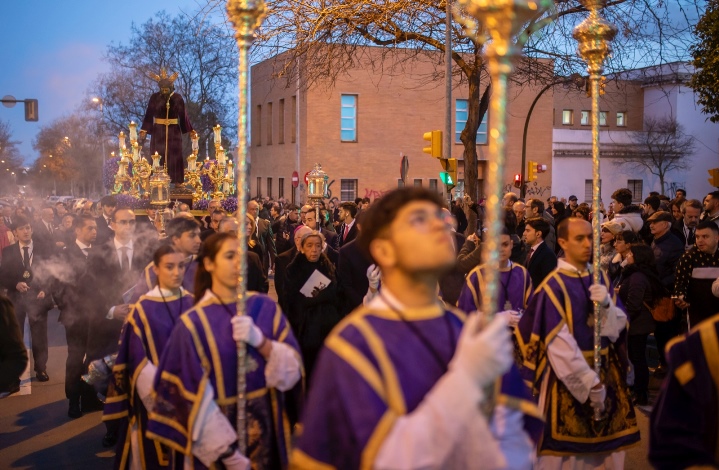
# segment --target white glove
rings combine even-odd
[[[497,315],[491,323],[483,328],[481,332],[477,332],[481,317],[481,313],[475,313],[468,316],[460,336],[454,356],[449,367],[460,367],[481,387],[491,384],[498,377],[508,370],[513,362],[512,347],[508,325],[508,315]]]
[[[601,284],[592,284],[589,288],[590,295],[590,299],[594,302],[599,302],[601,307],[605,308],[609,307],[610,303],[610,299],[608,295],[607,287]]]
[[[374,290],[377,290],[380,282],[381,276],[381,271],[379,266],[373,264],[368,267],[366,274],[369,283],[369,287]]]
[[[508,318],[510,328],[515,328],[520,320],[522,315],[521,313],[515,310],[504,310],[506,311],[498,312],[497,316],[498,315],[507,316]]]
[[[589,398],[591,406],[595,409],[597,409],[602,413],[605,409],[606,389],[604,385],[600,385],[600,388],[594,388],[590,389]]]
[[[255,347],[255,348],[262,344],[264,336],[259,328],[254,323],[253,319],[246,315],[234,315],[231,321],[232,325],[232,337],[236,342],[243,341],[251,346]]]
[[[235,451],[232,455],[221,460],[227,470],[250,470],[250,460],[246,457],[239,453],[239,451]]]

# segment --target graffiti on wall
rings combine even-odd
[[[535,182],[527,183],[525,185],[525,197],[549,197],[551,194],[551,185],[543,186],[538,185],[536,181]],[[503,188],[503,193],[512,192],[516,190],[513,183],[507,183]]]
[[[368,198],[372,200],[380,198],[392,190],[379,190],[371,188],[364,188],[365,193],[363,197]]]

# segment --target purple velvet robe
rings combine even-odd
[[[497,307],[499,311],[508,310],[505,302],[510,301],[512,311],[525,310],[532,297],[532,283],[528,271],[521,265],[513,263],[510,270],[500,272],[500,283],[498,287],[498,300]],[[479,266],[471,271],[467,276],[457,304],[460,309],[467,313],[477,310],[481,310],[481,287],[484,283],[482,276],[485,266]]]
[[[134,288],[130,303],[134,303],[138,301],[140,297],[154,288],[157,284],[157,277],[153,269],[154,263],[150,262],[144,269],[139,279]],[[198,264],[195,256],[193,257],[193,261],[188,264],[183,278],[182,287],[190,293],[194,293],[194,282]]]
[[[391,416],[401,416],[413,412],[445,372],[454,353],[457,341],[466,316],[459,310],[452,308],[445,310],[434,307],[414,311],[412,323],[416,331],[391,310],[376,310],[360,307],[338,325],[328,337],[318,359],[302,423],[303,429],[292,455],[293,468],[302,469],[333,468],[346,470],[360,468],[361,463],[373,462],[382,445],[382,439],[392,429]],[[541,417],[518,373],[515,369],[503,378],[497,400],[524,412],[524,426],[530,437],[538,438],[541,433]],[[417,331],[430,343],[441,360],[441,365],[419,337]]]
[[[559,268],[549,275],[535,292],[533,298],[515,330],[515,336],[523,357],[522,375],[538,395],[545,374],[549,374],[548,393],[543,411],[547,421],[542,438],[538,446],[538,455],[571,455],[617,451],[639,442],[640,437],[634,410],[626,383],[626,367],[625,330],[615,344],[602,336],[602,365],[600,379],[607,391],[605,419],[598,422],[593,420],[593,410],[588,399],[583,405],[575,399],[564,384],[557,377],[551,367],[547,355],[547,346],[556,336],[562,327],[566,325],[582,351],[589,365],[593,367],[593,322],[591,314],[594,304],[590,301],[588,289],[592,282],[591,274],[587,273],[580,277],[577,273]],[[605,273],[601,280],[613,292]],[[618,300],[615,295],[612,300],[618,305]]]
[[[146,469],[168,468],[169,458],[169,449],[158,442],[144,437],[147,426],[148,413],[135,388],[137,375],[147,362],[157,365],[171,333],[181,314],[191,308],[193,303],[193,295],[186,293],[181,296],[165,297],[165,301],[160,297],[142,296],[129,314],[121,332],[118,355],[114,366],[104,410],[103,420],[122,419],[118,438],[115,468],[125,469],[130,468],[130,432],[133,425],[137,426],[143,452],[140,457]]]
[[[164,159],[168,157],[167,164],[168,174],[174,184],[182,184],[184,180],[184,157],[182,153],[182,135],[194,130],[187,114],[183,98],[179,93],[173,92],[169,99],[169,114],[167,108],[167,98],[157,91],[151,97],[147,106],[141,129],[151,135],[150,150],[150,156],[156,152],[163,157],[160,164],[164,164]],[[164,120],[168,118],[177,122],[168,126],[155,121],[159,119]]]
[[[237,346],[232,337],[231,314],[215,296],[202,301],[181,317],[169,340],[159,366],[155,381],[156,401],[148,425],[148,435],[184,455],[192,456],[192,431],[204,391],[208,383],[212,385],[215,401],[232,425],[236,424],[237,398]],[[248,346],[246,379],[247,445],[248,456],[256,469],[287,468],[291,428],[285,405],[286,395],[273,388],[267,388],[265,380],[265,360],[255,348]],[[298,345],[285,317],[277,304],[266,295],[250,292],[247,301],[247,313],[268,339],[285,343],[300,354]],[[193,456],[194,469],[204,469],[204,465]],[[298,383],[294,390],[301,389],[302,384]]]
[[[698,324],[686,337],[676,338],[667,345],[666,357],[669,369],[651,416],[649,450],[649,460],[656,469],[663,470],[682,468],[719,468],[719,314]]]

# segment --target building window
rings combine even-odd
[[[402,179],[398,179],[398,183],[397,185],[398,189],[404,188],[405,186],[405,184],[403,180]]]
[[[464,99],[457,99],[455,105],[455,143],[461,143],[460,137],[468,118],[468,100]],[[477,131],[476,143],[484,145],[488,143],[487,135],[488,135],[487,125],[489,110],[486,111]]]
[[[261,177],[257,177],[256,193],[256,197],[261,197],[261,182],[262,178]]]
[[[284,178],[279,178],[278,181],[278,198],[283,198],[284,196]]]
[[[257,134],[256,144],[257,146],[261,146],[262,131],[262,107],[261,105],[257,105],[256,110],[256,118],[255,122],[257,126]]]
[[[341,95],[341,142],[357,142],[357,95]]]
[[[414,187],[422,187],[422,183],[423,183],[422,179],[414,179]]]
[[[292,117],[291,120],[291,142],[294,143],[296,142],[296,135],[297,113],[297,97],[292,95],[291,108]]]
[[[590,111],[582,110],[584,111],[581,111],[580,123],[582,126],[586,126],[590,125]]]
[[[599,125],[602,126],[607,126],[607,112],[605,111],[600,111],[599,114]]]
[[[272,179],[273,178],[269,177],[267,179],[267,191],[266,195],[271,198],[273,197],[272,188]]]
[[[639,179],[632,180],[628,180],[627,184],[627,188],[632,192],[632,201],[641,203],[643,200],[643,180]]]
[[[272,145],[273,123],[272,121],[273,113],[273,105],[270,101],[267,105],[267,121],[266,125],[267,133],[267,137],[266,139],[267,145]]]
[[[342,179],[341,182],[340,197],[341,201],[354,201],[357,197],[357,193],[358,179]]]
[[[593,198],[593,180],[588,178],[585,182],[584,202],[591,203]],[[599,183],[600,189],[600,193],[601,191],[601,179]]]
[[[436,192],[438,188],[438,180],[436,179],[429,179],[429,189],[434,191]]]
[[[616,115],[616,125],[619,127],[624,127],[627,125],[626,122],[626,112],[617,112]]]
[[[278,121],[278,144],[284,144],[284,132],[285,110],[285,102],[284,98],[279,100]]]
[[[566,110],[566,109],[562,111],[562,124],[565,125],[572,125],[573,123],[573,110]]]

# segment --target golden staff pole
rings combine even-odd
[[[254,38],[254,32],[260,24],[265,12],[264,0],[227,0],[227,14],[234,28],[239,51],[238,73],[239,77],[238,96],[238,155],[236,169],[238,236],[238,253],[240,257],[240,271],[239,275],[236,306],[238,315],[244,314],[246,302],[247,266],[246,200],[248,195],[247,174],[248,137],[247,132],[249,50]],[[246,346],[244,342],[237,342],[238,368],[237,373],[237,416],[236,425],[240,453],[246,456]]]
[[[599,94],[601,77],[604,70],[604,61],[611,52],[609,42],[615,37],[617,30],[613,25],[607,22],[599,15],[599,11],[603,6],[603,0],[584,0],[583,3],[590,13],[588,17],[574,29],[573,36],[579,43],[578,53],[587,64],[591,89],[592,107],[592,144],[593,204],[593,284],[601,283],[600,260],[600,188],[599,106]],[[599,302],[594,302],[594,370],[601,379],[601,359],[600,306]],[[595,408],[594,415],[594,420],[602,420],[602,412]]]

